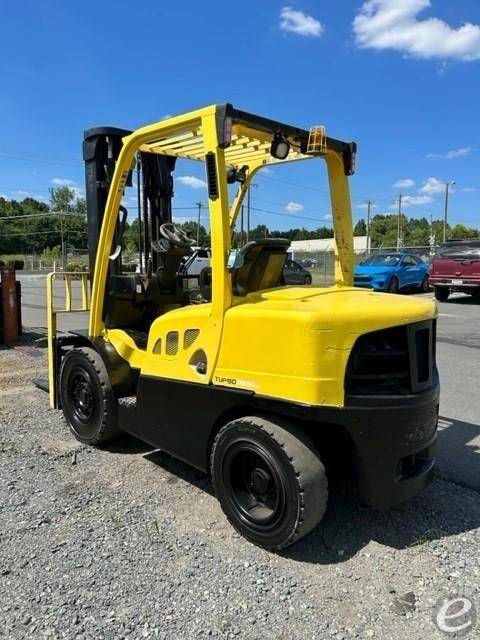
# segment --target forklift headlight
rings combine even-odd
[[[272,141],[270,151],[271,155],[275,158],[280,160],[284,160],[288,156],[290,149],[290,145],[288,141],[280,133],[276,133]]]

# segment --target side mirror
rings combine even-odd
[[[238,269],[244,266],[244,256],[236,250],[231,250],[229,256],[227,264],[227,269]]]

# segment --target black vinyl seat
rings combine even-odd
[[[243,296],[252,292],[274,288],[283,285],[283,271],[287,255],[287,250],[290,245],[290,240],[281,238],[266,238],[252,241],[246,244],[239,252],[243,259],[243,265],[233,270],[233,291],[235,295]]]

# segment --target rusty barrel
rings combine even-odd
[[[15,342],[19,339],[19,333],[20,301],[17,292],[15,269],[12,267],[3,267],[1,270],[1,284],[2,296],[1,296],[3,323],[3,339],[4,343]]]

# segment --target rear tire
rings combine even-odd
[[[60,372],[60,399],[63,413],[73,435],[84,444],[95,445],[108,441],[119,434],[117,415],[117,405],[107,371],[103,361],[97,352],[87,347],[73,349],[67,352],[63,359]]]
[[[328,491],[325,469],[313,444],[305,434],[291,425],[251,416],[235,420],[225,425],[218,434],[213,444],[211,456],[211,471],[214,488],[223,510],[233,527],[252,543],[270,550],[278,550],[290,545],[311,531],[322,519],[327,505]]]
[[[399,290],[399,282],[396,276],[393,276],[389,282],[387,290],[390,293],[396,294]]]
[[[420,290],[424,293],[428,293],[430,287],[429,286],[429,280],[427,275],[426,275],[423,280],[420,286]]]
[[[441,302],[445,302],[447,301],[450,294],[450,292],[449,288],[445,287],[440,287],[436,286],[435,288],[434,286],[434,294],[436,299]]]
[[[304,284],[307,285],[311,285],[312,283],[312,277],[310,275],[306,275],[304,279]]]

